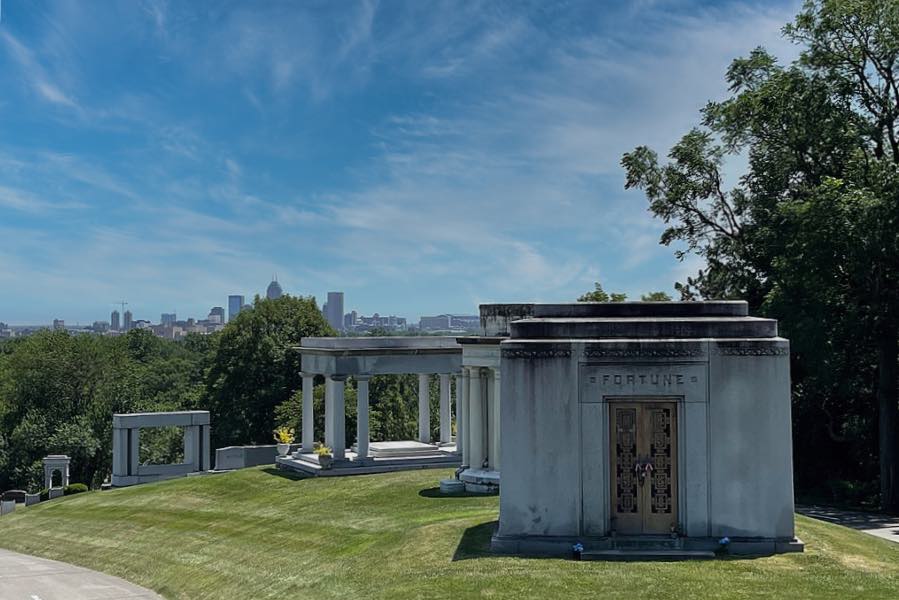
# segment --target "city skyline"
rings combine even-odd
[[[120,300],[110,304],[115,307],[108,313],[108,317],[97,318],[97,315],[90,315],[83,320],[70,318],[64,315],[62,311],[56,311],[44,321],[26,322],[19,322],[0,316],[0,322],[16,327],[53,327],[57,321],[67,323],[67,327],[88,327],[101,323],[106,323],[111,331],[126,331],[131,328],[126,325],[125,315],[129,316],[131,322],[142,321],[164,325],[179,320],[184,321],[188,319],[202,321],[212,314],[213,310],[220,309],[224,317],[223,325],[227,323],[246,306],[251,306],[252,302],[246,303],[247,296],[243,294],[227,294],[225,303],[219,304],[211,303],[200,309],[195,313],[182,313],[176,309],[164,309],[159,312],[131,310],[132,301]],[[277,290],[283,294],[306,297],[312,296],[328,322],[338,331],[344,331],[344,317],[354,314],[361,318],[367,315],[397,316],[404,322],[417,324],[422,317],[477,314],[477,305],[468,311],[439,311],[435,313],[426,313],[403,315],[391,309],[367,310],[356,307],[346,309],[344,303],[344,292],[330,291],[325,294],[325,298],[332,298],[338,301],[337,307],[340,314],[329,314],[327,300],[321,303],[315,294],[291,293],[291,290],[282,290],[279,284]],[[273,278],[263,293],[257,293],[249,298],[265,299],[267,294],[277,282],[277,278]],[[239,306],[231,301],[240,299],[240,310],[232,311]],[[181,319],[177,318],[179,314],[191,315]],[[128,308],[121,312],[124,305]]]

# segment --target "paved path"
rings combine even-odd
[[[899,544],[899,517],[860,512],[847,511],[824,506],[797,506],[797,512],[810,517],[845,526],[894,542]]]
[[[0,600],[117,600],[121,599],[162,600],[161,596],[119,578],[60,562],[25,555],[0,549]]]

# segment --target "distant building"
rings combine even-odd
[[[228,300],[228,322],[232,320],[240,313],[244,306],[244,295],[229,295]]]
[[[120,319],[120,315],[119,311],[115,310],[111,314],[111,322],[110,329],[114,331],[119,331],[121,327]]]
[[[339,331],[344,330],[344,296],[343,292],[328,292],[327,297],[327,301],[324,307],[324,315],[331,327]]]
[[[480,315],[450,315],[450,321],[451,329],[455,330],[478,331],[480,328]]]
[[[431,316],[421,316],[419,322],[419,328],[423,331],[441,331],[450,329],[450,315],[444,314],[445,315]]]
[[[161,325],[166,326],[171,326],[175,324],[177,320],[176,313],[162,313],[160,321]]]
[[[225,322],[225,311],[223,307],[213,307],[210,312],[208,316],[208,320],[213,323],[224,324]]]
[[[108,331],[110,327],[110,323],[103,321],[94,321],[91,328],[94,332],[99,333],[104,333]]]
[[[275,277],[272,281],[268,286],[266,293],[267,299],[279,299],[283,294],[283,290]]]
[[[252,309],[253,307],[253,305],[249,304],[244,304],[241,308],[241,312]]]
[[[405,331],[407,328],[407,322],[406,318],[394,316],[382,316],[376,313],[369,317],[356,314],[354,310],[349,316],[355,314],[354,325],[347,330],[358,333],[365,333],[377,329],[384,329],[390,331]]]
[[[131,330],[134,326],[133,321],[133,316],[131,310],[126,310],[123,315],[123,330],[127,332]]]
[[[344,315],[344,330],[349,331],[353,331],[357,324],[358,320],[358,314],[355,310],[351,312]]]
[[[420,317],[419,328],[423,331],[474,331],[479,329],[480,325],[480,317],[477,315],[460,315],[444,314],[435,316],[424,316]]]
[[[65,325],[64,320],[60,319],[54,319],[53,322],[53,329],[56,330],[63,330],[65,329]]]

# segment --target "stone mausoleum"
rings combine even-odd
[[[660,303],[609,303],[488,305],[482,306],[483,329],[504,337],[499,343],[501,460],[500,519],[491,544],[496,551],[526,554],[566,554],[579,542],[587,554],[610,557],[631,552],[704,556],[725,543],[731,553],[766,554],[803,550],[794,533],[789,343],[778,335],[776,320],[749,317],[746,302]]]

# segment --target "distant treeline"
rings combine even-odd
[[[312,299],[286,296],[276,300],[258,300],[252,309],[241,313],[220,332],[210,335],[190,335],[181,342],[168,341],[139,329],[120,336],[73,335],[63,331],[46,331],[0,343],[0,490],[22,488],[35,491],[42,487],[41,459],[49,453],[72,456],[71,479],[97,487],[108,477],[111,467],[112,413],[198,409],[212,411],[213,446],[272,442],[272,430],[281,424],[301,430],[300,355],[292,349],[303,336],[334,335]],[[373,439],[409,439],[417,433],[417,376],[383,376],[371,380],[371,430]],[[177,460],[183,452],[177,430],[145,430],[141,436],[141,461],[157,463]],[[355,384],[351,379],[347,387],[347,441],[355,440]],[[320,438],[323,430],[323,385],[315,385],[316,431]],[[436,434],[436,382],[433,396]]]

